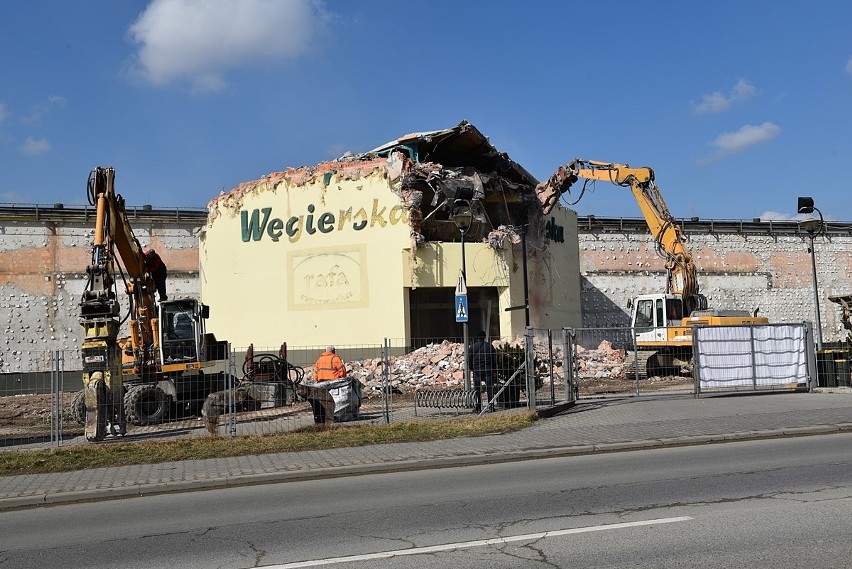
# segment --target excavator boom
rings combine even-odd
[[[87,268],[88,280],[80,305],[80,321],[84,331],[83,346],[83,410],[86,438],[97,442],[108,434],[123,435],[127,424],[144,425],[162,422],[174,402],[188,409],[192,404],[199,407],[209,393],[222,389],[223,373],[205,374],[202,368],[215,365],[228,357],[228,343],[206,332],[205,320],[209,317],[209,308],[193,298],[166,299],[162,291],[156,300],[157,284],[146,261],[145,252],[135,236],[126,211],[125,201],[115,190],[115,173],[113,169],[99,167],[91,171],[87,186],[89,203],[97,208],[91,262]],[[126,294],[129,338],[117,337],[122,325],[119,280]]]
[[[667,272],[667,292],[683,297],[686,314],[707,307],[706,298],[700,294],[696,268],[686,245],[681,229],[670,212],[655,182],[654,171],[649,167],[632,168],[628,165],[624,165],[598,161],[576,159],[568,164],[559,167],[551,177],[536,187],[536,193],[546,215],[555,207],[561,196],[569,192],[578,180],[604,181],[630,189],[654,238],[658,252],[664,259]]]

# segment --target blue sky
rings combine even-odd
[[[852,3],[845,1],[710,2],[430,1],[185,0],[123,1],[72,0],[15,2],[0,2],[0,203],[84,204],[87,173],[95,166],[115,166],[118,190],[132,206],[201,207],[221,192],[274,171],[330,160],[348,151],[364,152],[406,133],[449,128],[466,119],[540,180],[575,157],[653,167],[668,207],[675,216],[721,219],[793,218],[798,195],[810,195],[828,219],[852,221],[847,172],[852,162]],[[583,215],[639,217],[639,211],[626,189],[600,183],[573,208]]]

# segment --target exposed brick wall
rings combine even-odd
[[[90,261],[93,223],[82,220],[21,220],[0,218],[0,325],[4,331],[0,354],[17,358],[29,351],[74,350],[80,345],[81,328],[78,321],[78,304],[85,284],[86,268]],[[701,288],[713,307],[752,310],[759,306],[760,313],[777,322],[796,322],[814,319],[811,264],[807,236],[790,231],[771,231],[760,234],[688,231],[689,246],[698,265]],[[656,255],[651,238],[638,221],[633,229],[612,232],[584,229],[581,221],[579,240],[584,327],[625,326],[628,322],[626,301],[637,294],[658,292],[666,285],[661,259]],[[197,233],[202,224],[196,219],[134,221],[135,234],[143,245],[151,245],[159,251],[169,268],[169,296],[197,296],[199,289]],[[815,240],[824,340],[837,340],[841,333],[837,307],[826,299],[829,295],[852,293],[852,231]]]
[[[688,233],[688,245],[699,271],[699,283],[712,308],[751,310],[756,308],[773,322],[815,321],[811,258],[809,252],[809,237],[789,232],[776,232],[761,234],[696,232]],[[662,259],[656,255],[650,233],[630,230],[619,232],[582,232],[579,237],[581,265],[583,320],[586,327],[626,326],[628,322],[627,300],[638,294],[664,291],[666,282]],[[852,233],[816,237],[815,248],[821,313],[825,341],[834,341],[841,338],[842,327],[839,321],[839,309],[827,299],[831,295],[852,293]]]
[[[4,219],[0,216],[0,325],[4,331],[0,351],[7,360],[25,360],[32,353],[54,350],[73,351],[80,346],[82,329],[78,321],[79,302],[86,283],[86,268],[90,262],[93,237],[93,224],[84,220],[48,220]],[[156,248],[169,268],[169,293],[178,296],[198,296],[198,261],[197,232],[201,224],[197,220],[134,222],[134,233],[142,245]]]

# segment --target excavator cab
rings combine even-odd
[[[228,358],[228,341],[218,341],[213,333],[206,333],[206,321],[210,312],[209,306],[190,298],[188,299],[169,300],[159,303],[159,328],[160,364],[164,371],[175,371],[171,366],[224,360]]]
[[[637,341],[663,341],[667,338],[665,328],[673,326],[681,326],[684,316],[683,300],[680,296],[669,294],[648,294],[637,296],[632,304],[631,323]]]
[[[199,356],[203,334],[203,323],[198,310],[198,303],[193,298],[160,302],[159,307],[159,329],[161,352],[161,365],[165,365],[193,361],[199,361]]]

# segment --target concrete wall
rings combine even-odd
[[[0,213],[0,324],[4,333],[0,350],[0,372],[15,369],[28,359],[40,357],[45,351],[60,350],[73,354],[80,346],[82,329],[78,321],[79,302],[86,283],[86,268],[90,262],[94,225],[93,211],[76,209],[38,211],[34,208],[4,208]],[[206,216],[203,212],[184,212],[182,220],[174,211],[153,210],[133,221],[135,234],[142,244],[153,246],[159,252],[170,270],[169,295],[198,296],[198,265],[197,232]]]
[[[0,371],[10,371],[17,363],[48,350],[77,350],[82,330],[77,320],[78,304],[85,282],[94,224],[91,212],[67,209],[60,212],[5,208],[0,214],[0,323],[3,333],[0,349]],[[567,237],[576,226],[579,236],[579,251],[574,254],[568,238],[564,249],[551,242],[530,245],[533,325],[547,318],[555,325],[598,327],[627,325],[626,301],[636,294],[659,291],[666,281],[648,233],[642,220],[578,220],[571,211],[561,220]],[[702,291],[709,297],[711,306],[752,310],[757,307],[774,322],[796,322],[815,319],[808,237],[792,222],[729,222],[712,226],[707,222],[683,224],[698,266]],[[198,232],[207,219],[205,212],[156,210],[132,220],[139,240],[159,250],[170,270],[170,296],[196,296],[200,295]],[[852,293],[852,225],[830,224],[826,236],[816,237],[815,247],[824,335],[826,342],[841,338],[838,308],[826,299],[830,295]],[[243,310],[243,317],[250,321],[268,318],[268,313],[247,312],[238,301],[248,277],[232,281],[223,304],[212,305],[212,316]],[[511,283],[511,296],[504,303],[513,306],[522,304],[520,244],[507,244],[505,261]],[[368,273],[369,283],[380,281],[388,271],[398,276],[405,273],[401,242],[396,242],[392,259],[383,260]],[[570,296],[575,286],[582,286],[582,323],[572,302],[557,310],[548,309],[552,300]],[[289,302],[276,286],[281,274],[271,275],[252,275],[252,279],[266,280],[272,296],[262,307]],[[535,268],[536,256],[567,258],[566,265],[549,264],[544,271]],[[515,334],[523,323],[523,310],[512,313],[511,330]],[[275,258],[260,254],[256,262],[270,267]],[[235,262],[240,252],[231,245],[230,260]],[[225,339],[230,335],[211,325],[210,329]],[[309,318],[297,320],[303,326],[311,326]],[[392,229],[407,232],[401,224]],[[540,282],[553,283],[537,289]]]

